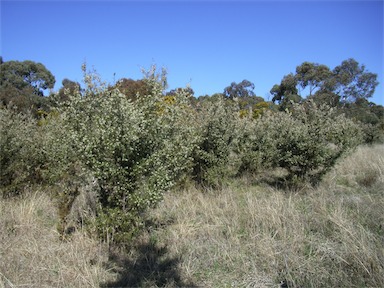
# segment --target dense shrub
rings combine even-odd
[[[195,107],[191,106],[189,89],[178,89],[164,97],[166,82],[165,74],[156,75],[156,68],[149,71],[143,81],[149,94],[137,94],[134,102],[118,90],[103,83],[95,72],[88,73],[83,65],[85,89],[80,91],[80,85],[64,90],[65,101],[58,101],[56,109],[42,114],[41,119],[37,121],[27,114],[22,115],[8,108],[0,109],[1,137],[0,141],[1,155],[1,186],[3,195],[19,195],[25,186],[37,183],[50,185],[50,190],[57,200],[60,234],[64,233],[67,217],[83,186],[93,187],[93,198],[97,200],[95,229],[101,236],[113,241],[124,243],[130,240],[142,226],[144,212],[161,201],[164,193],[187,175],[203,186],[220,187],[224,179],[238,172],[256,172],[272,168],[283,168],[287,175],[286,180],[289,185],[296,187],[302,183],[317,183],[342,155],[361,142],[361,132],[358,125],[327,107],[319,107],[309,101],[300,105],[292,105],[290,112],[273,112],[261,107],[262,111],[255,120],[250,114],[242,118],[234,100],[224,100],[221,94]]]
[[[26,189],[34,185],[44,186],[49,191],[51,196],[57,200],[59,221],[58,226],[60,233],[64,233],[66,219],[70,212],[73,203],[86,177],[82,163],[78,161],[79,156],[73,145],[73,138],[64,126],[62,117],[56,112],[46,113],[45,118],[37,120],[30,114],[22,114],[12,109],[5,109],[0,109],[0,129],[1,133],[0,142],[0,161],[1,165],[0,174],[0,185],[2,197],[6,197],[22,195]]]
[[[44,137],[41,144],[45,152],[46,158],[46,165],[48,169],[45,174],[45,180],[49,185],[49,190],[51,195],[55,200],[57,206],[58,218],[58,231],[64,238],[67,225],[67,219],[70,215],[73,204],[80,193],[89,183],[93,177],[92,171],[90,171],[82,161],[79,149],[76,148],[76,138],[73,131],[67,129],[67,117],[65,113],[60,114],[56,111],[47,115],[44,121],[40,121],[40,126],[44,133]]]
[[[361,131],[358,125],[341,115],[337,115],[333,110],[326,107],[318,107],[312,103],[304,105],[294,105],[292,112],[268,113],[256,121],[245,125],[243,138],[240,144],[243,162],[241,167],[243,171],[257,171],[261,169],[278,167],[283,168],[287,171],[287,184],[295,187],[307,182],[316,184],[326,172],[334,166],[336,161],[346,152],[359,144],[362,140]]]
[[[364,123],[359,123],[362,128],[364,142],[368,144],[379,143],[384,143],[384,119],[381,120],[381,121],[376,124]]]
[[[46,168],[45,163],[45,153],[41,146],[41,141],[43,137],[41,129],[36,124],[36,120],[29,114],[22,114],[10,109],[0,108],[0,185],[3,196],[14,196],[22,194],[25,187],[41,182],[43,179],[43,170]]]
[[[190,156],[194,146],[194,128],[187,125],[191,113],[184,104],[187,100],[185,96],[180,93],[174,96],[174,102],[170,103],[164,101],[163,88],[155,79],[146,79],[148,85],[152,88],[151,95],[139,95],[136,101],[132,102],[116,89],[109,91],[101,86],[94,85],[95,81],[89,78],[93,88],[85,91],[84,95],[75,93],[60,111],[64,118],[64,129],[71,137],[73,149],[78,152],[81,161],[93,174],[97,181],[99,187],[98,192],[99,209],[97,221],[97,230],[103,235],[117,242],[127,242],[140,227],[142,213],[161,200],[164,192],[175,184],[178,178],[190,168],[191,161]]]
[[[236,138],[236,114],[233,107],[230,102],[221,97],[211,103],[209,102],[204,105],[199,112],[199,117],[197,122],[199,134],[199,139],[198,148],[194,150],[193,177],[196,182],[205,186],[220,186],[223,179],[227,178],[231,171],[231,153],[234,139]]]

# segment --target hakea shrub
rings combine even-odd
[[[71,211],[72,205],[79,193],[80,189],[89,178],[84,165],[78,160],[79,156],[73,145],[74,139],[69,131],[65,129],[64,120],[56,110],[45,114],[38,120],[30,114],[26,113],[22,114],[13,109],[4,108],[0,110],[0,129],[1,133],[0,140],[0,196],[5,197],[21,196],[33,186],[49,191],[50,195],[58,202],[58,230],[63,237],[65,231],[67,219]]]
[[[45,157],[44,152],[40,146],[41,140],[43,139],[41,129],[37,126],[36,119],[29,113],[22,114],[14,110],[5,108],[0,108],[0,184],[2,196],[14,196],[22,194],[24,189],[29,186],[38,183],[42,178],[42,168],[45,162]]]
[[[235,105],[231,102],[221,97],[211,103],[209,102],[202,106],[200,109],[196,123],[198,131],[198,147],[194,150],[193,157],[193,167],[192,176],[195,181],[203,186],[212,187],[216,187],[221,186],[223,179],[227,179],[229,174],[233,174],[233,167],[235,162],[232,157],[233,144],[237,136],[237,126],[238,112]]]
[[[351,120],[347,119],[344,115],[340,115],[331,108],[324,106],[319,107],[311,102],[300,105],[294,105],[290,112],[267,113],[257,120],[244,122],[243,135],[238,145],[242,160],[241,171],[249,171],[256,172],[262,169],[281,167],[287,171],[286,184],[294,188],[306,183],[316,184],[320,181],[324,174],[332,168],[338,159],[351,149],[361,143],[362,139],[361,128]]]
[[[182,92],[174,96],[174,101],[170,102],[164,101],[163,86],[153,78],[145,79],[151,88],[151,95],[139,95],[134,103],[116,89],[112,90],[99,88],[88,74],[88,79],[92,84],[91,92],[74,93],[60,110],[62,116],[64,120],[63,129],[70,135],[73,149],[77,154],[81,163],[95,178],[98,184],[97,196],[99,207],[97,212],[96,229],[102,236],[119,243],[128,242],[140,229],[143,222],[142,216],[146,209],[155,205],[162,199],[163,193],[172,187],[182,175],[190,169],[192,164],[191,154],[195,148],[196,130],[190,123],[193,115],[188,109],[188,100]]]
[[[58,220],[57,227],[61,237],[66,237],[65,232],[68,227],[67,222],[68,218],[71,214],[72,206],[76,199],[93,178],[91,171],[86,166],[82,161],[81,156],[76,144],[76,135],[73,130],[68,129],[68,121],[67,114],[54,110],[46,115],[44,119],[38,122],[39,128],[42,132],[43,137],[39,144],[45,155],[44,176],[44,181],[47,185],[51,196],[55,201],[57,205],[57,210]]]

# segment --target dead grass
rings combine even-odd
[[[359,148],[356,153],[345,159],[327,178],[319,187],[298,192],[287,192],[264,186],[233,184],[221,190],[202,192],[192,188],[167,195],[166,199],[153,215],[158,219],[169,222],[173,218],[173,224],[153,233],[161,241],[168,244],[170,252],[183,257],[179,265],[183,275],[206,287],[238,286],[245,287],[275,287],[281,281],[285,281],[292,287],[384,287],[384,254],[383,250],[384,236],[384,215],[383,175],[384,163],[383,146]],[[376,175],[367,186],[359,180],[360,175]]]
[[[351,155],[345,159],[342,160],[327,178],[324,182],[334,189],[340,189],[344,191],[361,192],[367,191],[371,194],[376,193],[383,193],[384,177],[384,145],[376,145],[372,146],[366,146],[360,147]]]
[[[56,212],[52,202],[46,194],[37,192],[20,200],[0,200],[0,287],[179,287],[184,286],[223,287],[277,287],[282,280],[290,287],[384,287],[384,151],[384,145],[371,147],[362,147],[341,162],[336,167],[317,188],[307,188],[294,192],[285,191],[265,185],[252,184],[252,179],[237,180],[220,190],[202,191],[192,187],[169,193],[159,207],[149,213],[148,229],[129,250],[109,249],[80,230],[72,234],[70,241],[61,242],[56,231],[57,219]]]
[[[107,261],[108,254],[103,246],[80,231],[73,234],[70,241],[61,241],[56,229],[57,221],[56,210],[53,203],[45,193],[38,191],[32,195],[28,195],[24,199],[0,200],[0,237],[1,241],[0,252],[0,287],[99,287],[100,282],[114,276],[103,267],[103,263]]]

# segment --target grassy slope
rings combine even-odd
[[[21,285],[40,287],[187,286],[226,287],[275,287],[281,281],[286,280],[290,287],[384,287],[384,281],[384,171],[384,145],[372,147],[363,147],[344,160],[330,173],[319,187],[306,189],[296,192],[285,192],[259,182],[255,183],[248,179],[237,180],[221,190],[203,192],[193,188],[168,193],[159,207],[150,213],[151,228],[141,236],[129,252],[110,250],[81,231],[73,233],[71,241],[61,242],[56,231],[56,213],[52,203],[45,194],[37,192],[21,200],[0,200],[0,287],[9,287]]]

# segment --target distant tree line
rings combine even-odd
[[[383,140],[384,128],[384,107],[369,101],[378,85],[377,74],[369,72],[364,65],[360,64],[355,59],[347,59],[333,69],[323,64],[305,62],[296,67],[296,73],[285,75],[279,84],[275,84],[270,91],[273,101],[267,101],[262,97],[255,95],[255,84],[245,79],[239,83],[233,82],[220,93],[196,97],[192,88],[188,86],[188,94],[195,97],[189,97],[194,107],[198,107],[202,103],[220,97],[236,102],[240,110],[240,117],[250,116],[256,118],[263,114],[266,110],[279,111],[289,110],[294,103],[302,104],[308,101],[313,101],[319,105],[327,105],[364,126],[366,142],[371,143]],[[56,92],[52,92],[55,82],[55,78],[52,74],[43,64],[30,61],[4,61],[0,56],[0,104],[24,113],[29,111],[37,117],[44,115],[59,103],[68,100],[68,95],[76,91],[83,93],[80,83],[67,79],[62,80],[62,87]],[[135,80],[128,78],[123,78],[107,88],[111,90],[116,88],[134,102],[138,95],[150,94],[150,88],[143,79]],[[164,96],[171,96],[181,89],[186,88],[176,88],[166,92]],[[50,94],[46,97],[43,93],[50,89]]]

